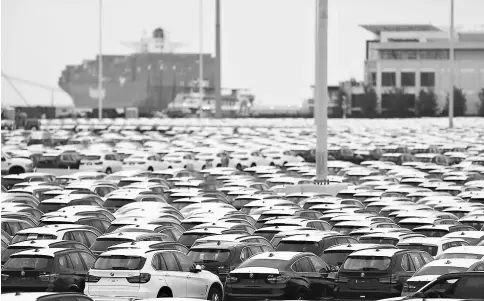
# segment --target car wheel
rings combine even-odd
[[[274,162],[272,162],[271,161],[270,166],[275,166]]]
[[[20,174],[25,172],[24,168],[23,168],[19,166],[15,166],[9,169],[9,174]]]
[[[112,172],[111,168],[108,167],[105,172],[107,174],[111,174]]]
[[[150,165],[150,168],[149,166],[147,170],[151,172],[153,172],[153,169]]]
[[[169,166],[168,169],[172,169],[172,166]]]
[[[256,163],[252,163],[251,166],[252,167],[254,167],[258,165]]]
[[[294,299],[295,300],[304,300],[306,297],[306,291],[302,289],[299,289],[296,293]]]
[[[157,298],[168,298],[173,297],[172,293],[170,289],[165,287],[165,288],[160,289],[160,290],[157,295]]]
[[[240,163],[236,165],[236,169],[238,170],[242,170],[242,167]]]
[[[202,169],[203,171],[206,167],[204,164],[202,167]]]
[[[212,287],[209,292],[208,297],[207,299],[213,301],[222,301],[222,297],[221,292],[218,288],[214,287]]]
[[[216,168],[217,167],[222,167],[222,165],[221,164],[217,164]]]

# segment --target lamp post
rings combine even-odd
[[[216,0],[216,28],[215,32],[216,38],[216,45],[215,49],[216,53],[216,60],[215,81],[215,115],[218,120],[222,117],[221,106],[221,43],[220,20],[220,0]]]
[[[98,117],[101,121],[103,114],[102,115],[103,106],[103,85],[102,81],[103,75],[103,69],[102,48],[102,4],[103,0],[99,0],[99,51],[98,72]]]
[[[203,86],[203,77],[204,73],[203,66],[203,0],[199,0],[199,53],[199,89],[200,105],[200,109],[202,108],[203,104],[204,95]]]
[[[327,55],[328,41],[328,0],[316,0],[316,20],[315,67],[315,87],[314,91],[315,107],[315,111],[314,115],[316,127],[316,184],[327,184],[327,178],[328,174],[327,165],[327,117],[328,95],[327,81],[328,67],[328,59]]]
[[[454,106],[454,100],[455,70],[454,46],[454,0],[450,0],[450,16],[449,49],[449,54],[450,76],[450,82],[449,107],[449,128],[453,128]]]

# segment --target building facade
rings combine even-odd
[[[409,108],[414,104],[420,91],[430,89],[436,93],[440,110],[444,108],[448,94],[451,90],[451,70],[449,33],[431,25],[362,25],[362,27],[376,35],[376,39],[367,41],[364,79],[367,85],[373,86],[378,96],[378,106],[380,111],[385,111],[389,103],[385,101],[387,95],[398,88],[410,96],[408,103]],[[467,100],[467,109],[466,114],[476,114],[479,107],[479,91],[484,88],[484,31],[482,32],[456,32],[454,36],[454,79],[455,87],[463,90]]]

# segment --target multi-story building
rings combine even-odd
[[[422,90],[431,89],[437,94],[439,107],[444,108],[451,83],[450,34],[432,25],[416,25],[362,25],[362,27],[376,35],[376,39],[367,41],[366,46],[365,75],[365,83],[374,87],[378,97],[378,103],[380,111],[385,111],[389,104],[388,98],[389,93],[397,88],[403,89],[404,93],[409,95],[408,106],[412,107],[418,94]],[[479,91],[484,88],[484,31],[472,32],[460,32],[456,31],[454,35],[454,79],[455,87],[463,90],[467,100],[467,114],[474,114],[478,111],[479,99]]]

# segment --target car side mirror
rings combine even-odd
[[[191,272],[196,273],[198,273],[202,271],[202,267],[199,265],[194,265],[191,270]]]

